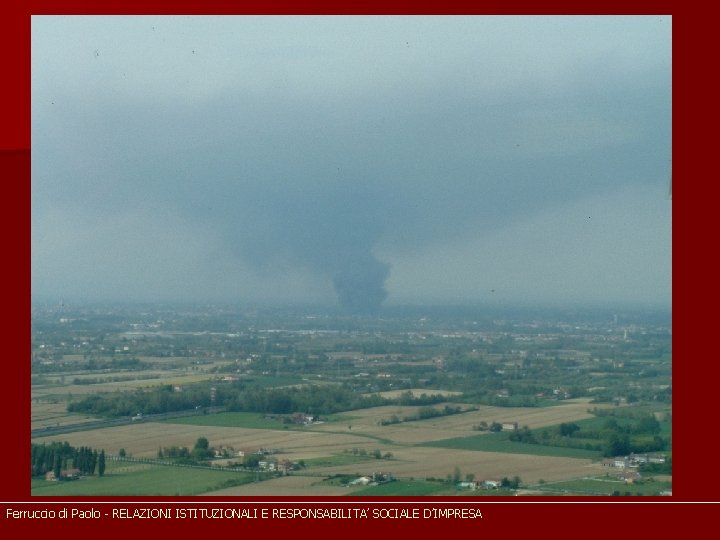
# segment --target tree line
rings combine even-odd
[[[109,395],[90,395],[68,405],[67,411],[100,416],[132,416],[138,414],[155,414],[195,409],[199,407],[222,406],[231,411],[252,412],[276,414],[288,414],[300,411],[312,414],[328,414],[362,408],[399,403],[397,399],[388,399],[375,394],[361,394],[345,384],[329,385],[307,385],[299,387],[267,388],[246,385],[242,383],[218,384],[214,392],[206,382],[195,385],[185,385],[180,393],[168,384],[131,393],[127,392]],[[416,404],[425,403],[430,399],[426,396],[409,402],[403,397],[403,404]]]
[[[106,465],[106,461],[104,449],[99,452],[95,449],[83,446],[77,448],[70,446],[68,442],[53,442],[49,444],[39,444],[31,443],[31,476],[42,476],[52,471],[56,479],[60,480],[65,479],[68,475],[62,474],[70,469],[76,469],[80,475],[91,476],[97,472],[100,477],[104,476]]]
[[[446,405],[442,410],[431,406],[423,406],[418,409],[416,413],[404,416],[401,418],[394,414],[389,418],[380,420],[379,424],[384,426],[404,422],[408,422],[428,419],[438,417],[452,415],[477,410],[477,408],[473,406],[466,408],[459,406]]]
[[[508,434],[508,440],[522,443],[575,448],[601,452],[603,456],[610,457],[635,453],[643,453],[667,450],[670,440],[661,436],[662,425],[651,413],[632,418],[629,422],[618,422],[616,418],[609,417],[601,428],[592,428],[584,427],[572,422],[562,423],[555,427],[532,430],[525,426]]]

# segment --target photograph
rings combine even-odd
[[[81,532],[129,524],[190,533],[208,526],[285,531],[302,522],[333,538],[351,524],[368,533],[417,529],[497,534],[510,524],[554,522],[572,511],[577,528],[604,514],[648,520],[689,500],[711,501],[682,480],[673,498],[672,226],[673,10],[636,13],[420,13],[226,12],[212,9],[89,10],[69,3],[68,10],[31,9],[23,14],[25,121],[20,143],[2,152],[2,163],[12,163],[28,212],[20,211],[28,264],[19,296],[29,320],[18,355],[30,353],[12,413],[20,441],[30,432],[29,465],[6,495],[0,529],[48,522]],[[683,508],[688,516],[700,515],[703,504]],[[679,453],[682,471],[693,459]]]

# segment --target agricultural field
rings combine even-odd
[[[200,426],[231,427],[237,427],[255,429],[282,429],[283,427],[278,420],[273,419],[257,413],[235,412],[223,412],[215,414],[183,417],[165,420],[164,423]]]
[[[409,392],[414,397],[419,397],[423,395],[457,396],[462,394],[462,392],[438,389],[410,388],[412,389],[400,390],[393,390],[381,392],[376,392],[375,395],[391,399],[400,397],[400,396]]]
[[[230,485],[253,482],[255,476],[250,473],[227,472],[208,468],[182,468],[134,463],[109,461],[104,477],[84,477],[76,481],[56,482],[39,479],[33,480],[31,487],[33,496],[110,496],[114,495],[143,496],[169,495],[178,496],[198,495],[224,488]]]
[[[463,478],[467,473],[474,474],[476,479],[485,480],[500,479],[504,477],[520,476],[525,482],[534,483],[540,480],[556,480],[573,478],[601,472],[601,465],[589,459],[566,458],[478,451],[434,448],[411,447],[394,449],[390,447],[394,457],[390,460],[382,460],[371,470],[361,469],[356,472],[368,475],[374,471],[391,471],[396,478],[446,478],[448,474],[453,474],[455,467],[459,469]],[[339,474],[345,472],[355,472],[358,467],[335,466],[322,468],[323,474]]]
[[[91,422],[97,419],[83,415],[68,413],[65,401],[41,401],[37,400],[33,401],[31,407],[31,429],[33,430],[56,426],[61,426],[86,422]]]
[[[325,433],[310,431],[279,430],[205,426],[151,422],[147,422],[140,424],[131,424],[122,426],[70,433],[61,436],[63,441],[67,440],[72,446],[89,446],[95,448],[103,448],[111,454],[117,454],[122,447],[131,456],[141,458],[155,458],[159,447],[192,446],[198,437],[206,437],[212,446],[254,451],[260,448],[272,448],[282,452],[282,457],[290,459],[301,459],[328,456],[352,447],[367,444],[367,439],[360,435]],[[38,443],[51,442],[59,437],[38,437],[31,442]]]
[[[504,434],[475,431],[472,427],[480,421],[521,421],[534,428],[591,417],[587,400],[578,399],[543,408],[513,408],[482,406],[476,411],[410,422],[381,426],[379,420],[389,415],[413,413],[417,406],[388,406],[356,410],[349,414],[329,416],[326,422],[304,426],[282,426],[278,421],[256,413],[218,413],[69,433],[60,437],[72,445],[105,449],[111,456],[123,449],[130,457],[156,459],[160,447],[191,446],[199,437],[206,437],[213,447],[248,452],[261,448],[272,449],[278,459],[304,462],[305,468],[286,477],[223,488],[216,494],[233,495],[288,495],[296,489],[304,495],[354,494],[359,487],[329,485],[321,480],[340,474],[370,475],[378,471],[391,471],[395,477],[417,488],[416,494],[455,492],[444,483],[416,483],[426,478],[444,479],[458,470],[480,480],[519,476],[527,484],[562,482],[603,473],[597,452],[520,443],[503,440]],[[41,480],[33,484],[33,494],[52,493],[52,487],[42,488]],[[59,437],[37,437],[33,443],[52,442]],[[196,488],[198,492],[215,495],[215,491],[205,486]],[[369,457],[374,451],[390,457],[379,459]],[[63,489],[81,490],[90,483],[81,484]]]
[[[544,483],[534,487],[540,494],[607,495],[623,495],[628,494],[637,495],[656,496],[672,490],[672,483],[668,481],[662,481],[652,477],[642,482],[629,484],[623,481],[612,477],[598,476],[566,481]]]
[[[497,452],[513,454],[520,454],[541,455],[561,457],[569,457],[583,459],[595,459],[599,457],[598,452],[584,449],[540,445],[517,442],[507,440],[505,434],[488,433],[480,435],[448,439],[423,443],[423,446],[437,447],[451,449],[461,449],[488,452]]]
[[[601,479],[608,469],[600,464],[613,434],[618,452],[647,447],[671,457],[671,335],[666,317],[591,313],[582,322],[574,312],[567,323],[556,317],[506,319],[461,311],[429,313],[382,317],[307,316],[290,311],[236,313],[207,307],[175,311],[125,308],[79,311],[75,315],[52,308],[34,311],[31,401],[32,444],[61,443],[104,451],[109,459],[106,477],[88,476],[72,482],[52,482],[41,477],[52,463],[33,469],[32,495],[176,494],[211,495],[394,495],[468,495],[457,487],[457,478],[483,480],[520,479],[520,488],[542,494],[591,491],[594,485],[609,496],[619,489],[617,478]],[[375,473],[389,473],[395,480],[375,486],[347,485],[350,480]],[[671,462],[667,467],[655,470],[669,475],[649,488],[637,483],[639,495],[670,490]],[[148,461],[143,464],[112,461],[120,454]],[[508,431],[501,424],[517,424],[517,432]],[[510,440],[514,434],[535,439]],[[498,494],[479,489],[474,495]],[[218,470],[228,466],[244,471]]]
[[[54,384],[32,386],[34,391],[44,396],[58,396],[63,397],[69,395],[75,396],[124,391],[132,391],[143,388],[162,385],[180,385],[196,383],[202,381],[212,380],[213,376],[207,373],[169,371],[159,370],[150,370],[130,374],[123,372],[114,372],[99,374],[80,374],[64,377],[62,381],[60,376],[45,377]],[[115,379],[126,379],[107,382],[101,382],[90,384],[75,384],[70,381],[79,380],[91,380],[96,378]]]
[[[353,491],[352,487],[331,484],[324,482],[322,477],[316,476],[293,475],[289,476],[283,476],[260,482],[225,488],[202,494],[209,496],[232,496],[253,497],[276,496],[281,495],[290,497],[327,496],[344,496],[351,495]]]
[[[353,411],[349,426],[344,422],[332,422],[293,429],[268,429],[270,422],[259,415],[250,413],[226,413],[196,416],[185,419],[122,426],[66,434],[61,437],[73,446],[87,446],[104,449],[114,455],[122,449],[135,458],[156,458],[159,447],[190,446],[200,437],[206,437],[213,447],[249,451],[261,448],[273,449],[277,458],[305,462],[306,468],[292,475],[312,474],[312,478],[323,477],[344,473],[371,474],[376,471],[390,470],[396,478],[444,478],[457,467],[465,474],[471,473],[480,479],[520,476],[525,482],[556,481],[600,473],[600,464],[586,457],[565,457],[512,453],[503,448],[474,449],[472,445],[456,448],[423,446],[418,444],[461,432],[473,438],[492,439],[494,434],[477,434],[466,421],[458,422],[459,415],[381,427],[376,425],[377,419],[397,408],[380,407],[378,411],[366,410]],[[573,402],[552,409],[567,408],[566,414],[561,415],[549,408],[541,409],[547,423],[559,418],[574,418],[580,415],[579,403]],[[373,459],[356,455],[359,448],[365,456],[377,450],[383,455],[392,454],[388,459]],[[236,493],[255,492],[258,487],[239,486],[233,489]],[[58,437],[40,437],[32,441],[36,443],[51,442]],[[408,426],[425,423],[426,427],[409,430]],[[537,416],[537,425],[543,425],[543,416]],[[495,408],[486,408],[485,413],[496,413]],[[528,412],[517,410],[519,418]],[[501,410],[505,415],[512,414],[512,410]]]
[[[577,399],[560,402],[554,407],[504,407],[480,406],[474,411],[416,421],[385,425],[380,425],[381,420],[386,419],[394,415],[401,417],[417,412],[418,406],[387,406],[352,411],[353,418],[345,428],[349,432],[357,432],[383,440],[399,444],[417,444],[429,441],[436,441],[455,437],[479,434],[472,428],[482,422],[517,422],[519,426],[528,426],[532,429],[585,419],[593,417],[588,411],[591,406],[588,399]],[[333,423],[314,427],[318,431],[336,431],[339,427]],[[438,407],[446,405],[442,402]]]

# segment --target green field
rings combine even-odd
[[[374,457],[367,455],[366,456],[354,455],[349,453],[345,453],[325,457],[311,458],[303,460],[306,467],[327,467],[345,465],[349,465],[359,463],[364,463],[370,461],[377,461]]]
[[[614,414],[599,415],[586,419],[573,422],[584,429],[602,429],[608,420],[612,418],[616,420],[620,425],[626,425],[639,418],[644,415],[656,413],[671,413],[670,409],[666,404],[642,404],[619,407],[607,410]],[[671,426],[670,422],[664,421],[660,421],[661,425],[665,431]],[[594,405],[591,404],[588,409],[591,410]]]
[[[173,418],[159,421],[164,423],[221,427],[237,427],[255,429],[302,429],[306,427],[300,424],[284,424],[280,418],[283,415],[276,415],[276,418],[266,418],[266,414],[254,412],[223,412],[221,413],[207,414]],[[330,415],[322,418],[325,423],[335,422],[347,422],[352,420],[357,417],[346,415]]]
[[[634,484],[626,484],[622,480],[599,477],[547,484],[539,487],[538,489],[549,494],[559,493],[566,494],[591,495],[611,495],[616,492],[622,495],[629,493],[633,495],[659,495],[664,491],[671,491],[673,485],[669,482],[649,481],[646,480],[642,482]]]
[[[542,456],[594,459],[600,459],[600,452],[588,450],[532,444],[509,441],[507,433],[490,433],[488,434],[446,439],[419,444],[418,446],[424,446],[479,451],[537,455]]]
[[[344,413],[339,413],[333,414],[321,417],[323,421],[329,423],[344,423],[351,422],[359,417],[355,415]]]
[[[163,423],[207,426],[224,427],[237,427],[257,429],[280,429],[300,426],[289,424],[284,424],[279,420],[275,419],[265,418],[264,414],[252,412],[223,412],[221,413],[181,417],[162,420]]]
[[[427,446],[471,450],[562,457],[593,459],[598,459],[602,456],[600,451],[562,446],[523,443],[509,440],[509,434],[503,432],[448,439],[423,443],[419,446]],[[655,412],[668,412],[667,406],[651,404],[644,406],[625,407],[615,410],[616,416],[599,416],[573,422],[584,430],[601,430],[611,418],[622,426],[631,424],[643,415]],[[602,445],[604,441],[600,439],[589,439],[574,437],[566,441],[574,446],[595,445]],[[661,434],[669,438],[671,434],[671,423],[663,420],[660,424],[662,429]],[[652,443],[652,436],[637,435],[633,437],[634,443]],[[552,431],[552,427],[533,429],[536,436],[547,430]]]
[[[289,376],[281,375],[277,376],[269,375],[254,375],[250,376],[246,376],[241,379],[243,382],[251,386],[264,387],[264,388],[275,387],[302,385],[308,384],[308,381],[300,376]],[[313,384],[321,384],[321,381],[313,381]]]
[[[85,477],[74,481],[59,482],[42,479],[33,479],[31,485],[31,496],[109,496],[113,495],[146,496],[177,496],[196,495],[228,487],[252,482],[255,478],[252,473],[222,471],[199,468],[184,468],[180,471],[177,467],[121,462],[109,462],[104,476]]]
[[[401,480],[378,485],[365,487],[351,493],[352,496],[418,496],[455,494],[455,490],[450,486],[444,483],[436,482]]]
[[[352,496],[390,496],[401,497],[424,496],[509,496],[516,494],[514,492],[506,489],[494,490],[476,490],[458,489],[453,486],[443,482],[432,482],[421,480],[400,480],[374,486],[365,487],[351,493]]]

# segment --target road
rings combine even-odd
[[[118,426],[122,425],[142,423],[180,417],[207,414],[212,414],[226,411],[225,407],[210,407],[199,410],[194,409],[149,415],[143,415],[141,418],[133,420],[133,418],[128,416],[116,418],[111,418],[73,424],[68,424],[57,426],[49,426],[31,431],[31,438],[44,437],[57,435],[80,431]]]

